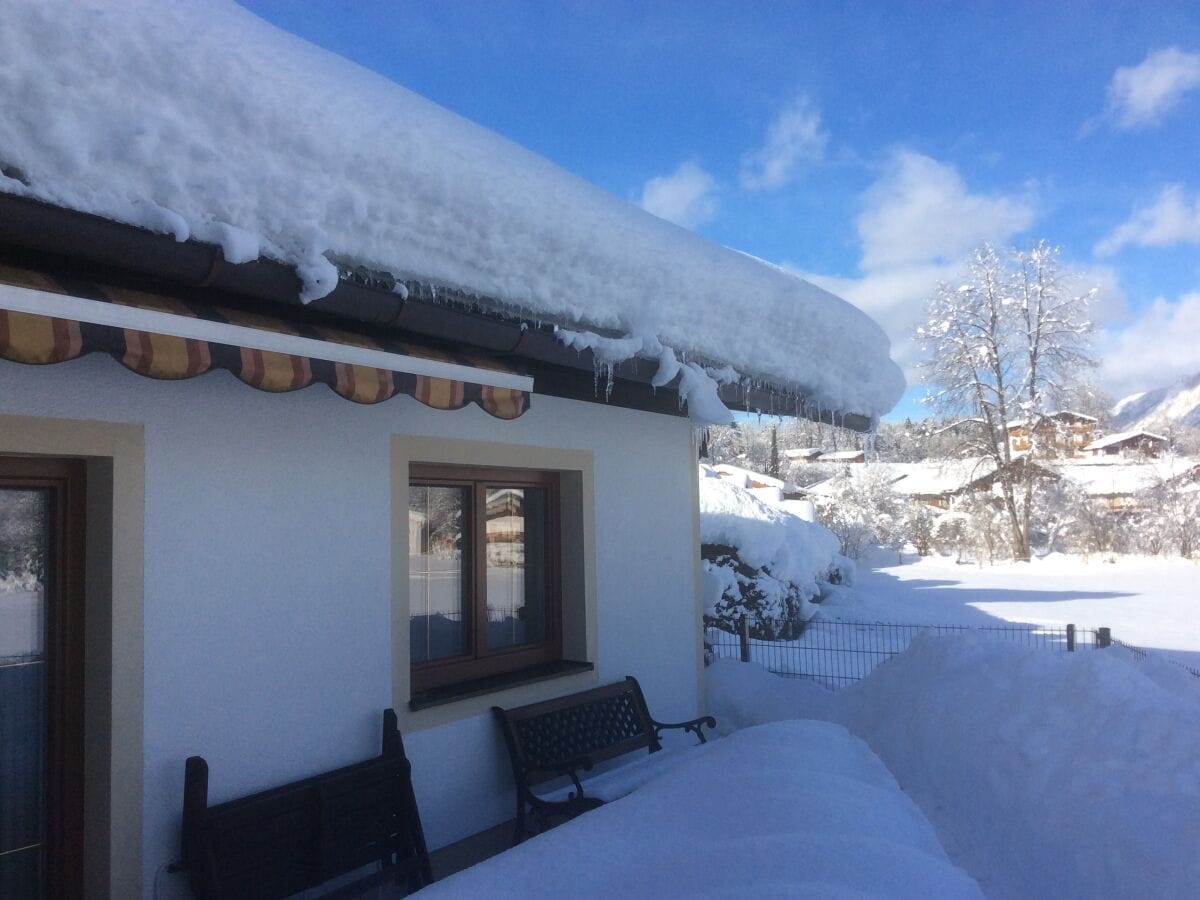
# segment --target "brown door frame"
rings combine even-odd
[[[86,463],[82,459],[0,456],[0,487],[50,490],[52,554],[47,566],[46,668],[47,678],[47,756],[45,861],[47,897],[56,898],[83,897],[84,696],[84,580],[86,488]]]

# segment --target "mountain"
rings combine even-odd
[[[1112,412],[1115,427],[1122,430],[1144,429],[1150,431],[1161,430],[1172,424],[1180,424],[1200,428],[1200,371],[1194,375],[1182,379],[1169,386],[1130,395],[1122,399],[1113,407]]]

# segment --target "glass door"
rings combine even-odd
[[[0,457],[0,898],[74,897],[81,894],[82,788],[82,534],[83,470],[81,462]]]

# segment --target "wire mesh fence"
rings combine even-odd
[[[762,640],[749,637],[744,628],[740,635],[718,626],[714,620],[706,620],[705,637],[706,650],[714,656],[755,661],[778,675],[809,678],[831,687],[840,687],[861,679],[885,660],[903,651],[919,633],[982,635],[1026,647],[1038,647],[1066,652],[1108,646],[1111,641],[1109,629],[1078,628],[1074,625],[1055,627],[1027,625],[983,626],[878,623],[812,620],[798,639],[783,641]]]
[[[1114,638],[1111,644],[1126,653],[1138,662],[1145,662],[1149,657],[1151,652],[1143,648],[1131,645]],[[1189,673],[1194,677],[1200,678],[1200,669],[1195,668],[1177,660],[1167,658],[1167,661]]]

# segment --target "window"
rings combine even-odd
[[[559,529],[560,502],[558,473],[545,471],[411,463],[409,471],[409,635],[413,693],[528,669],[562,659]]]

